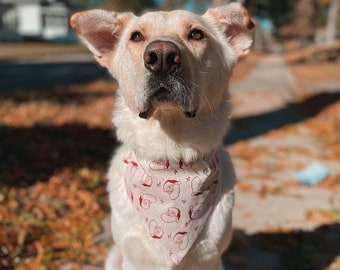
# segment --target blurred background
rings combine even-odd
[[[32,269],[36,270],[55,269],[101,269],[109,248],[112,244],[109,225],[109,208],[106,190],[106,172],[110,158],[118,144],[115,138],[111,118],[117,84],[104,69],[98,66],[69,26],[69,17],[77,11],[98,8],[120,11],[133,11],[138,14],[154,10],[185,9],[202,14],[210,7],[226,4],[229,0],[105,0],[0,0],[0,269]],[[237,171],[236,200],[234,212],[234,236],[232,244],[222,258],[227,269],[238,270],[322,269],[333,270],[340,269],[340,22],[340,0],[249,0],[240,2],[246,6],[257,25],[253,51],[238,63],[230,84],[233,110],[231,127],[223,142],[231,155]]]

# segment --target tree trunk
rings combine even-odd
[[[327,22],[326,37],[326,43],[329,44],[333,43],[335,41],[337,33],[337,19],[339,11],[339,0],[331,0],[331,2],[329,6]]]

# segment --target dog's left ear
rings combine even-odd
[[[131,13],[126,13],[110,12],[98,9],[88,11],[80,12],[73,15],[70,20],[70,25],[80,37],[84,43],[94,55],[96,60],[104,67],[108,67],[109,63],[125,25],[135,16]]]
[[[239,3],[234,2],[227,5],[215,8],[209,9],[203,16],[213,20],[215,25],[218,27],[229,41],[230,43],[235,49],[239,57],[245,56],[249,51],[253,41],[254,31],[255,25],[251,19],[249,14],[246,8],[245,8]]]

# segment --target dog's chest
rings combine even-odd
[[[215,205],[220,192],[221,182],[221,167],[218,152],[217,150],[210,155],[188,163],[179,162],[175,164],[167,161],[146,161],[139,158],[135,152],[130,152],[128,156],[123,160],[124,168],[124,179],[127,195],[135,209],[150,236],[162,249],[171,259],[177,263],[186,255],[202,230]]]

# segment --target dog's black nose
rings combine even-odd
[[[143,56],[145,67],[150,71],[156,75],[162,76],[172,74],[177,70],[178,70],[181,65],[181,51],[175,43],[168,41],[154,41],[147,45]]]

